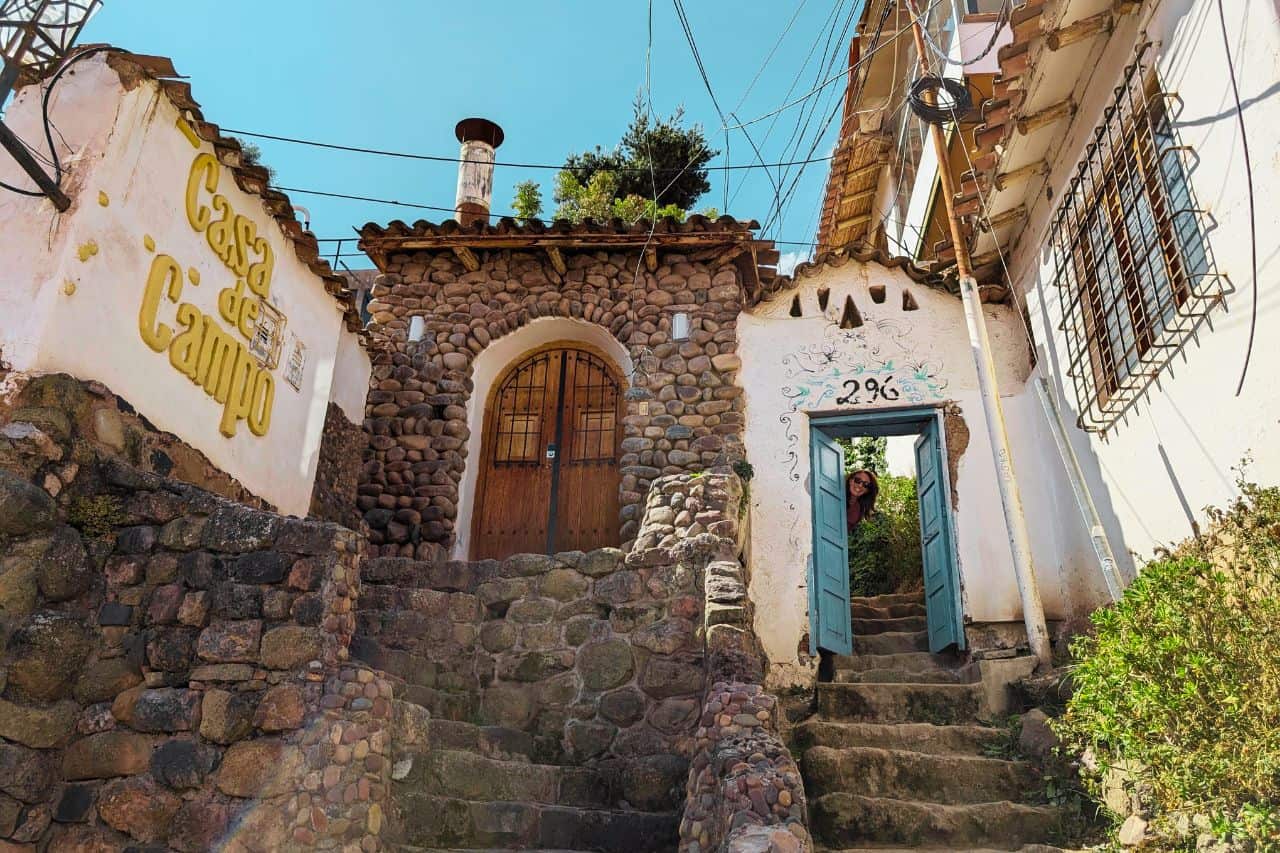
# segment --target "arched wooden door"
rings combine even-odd
[[[486,408],[480,472],[473,524],[473,558],[502,558],[517,553],[550,553],[569,550],[583,550],[619,544],[619,484],[618,463],[622,415],[622,384],[620,376],[602,356],[577,346],[558,344],[527,355],[500,378]]]

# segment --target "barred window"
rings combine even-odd
[[[1150,45],[1143,45],[1105,112],[1057,214],[1050,242],[1055,254],[1057,282],[1070,361],[1067,373],[1075,389],[1082,429],[1104,432],[1144,392],[1222,294],[1187,175],[1187,150],[1179,144],[1169,109],[1171,98],[1162,92],[1156,75],[1143,61]]]

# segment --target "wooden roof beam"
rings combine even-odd
[[[1003,191],[1013,184],[1048,173],[1048,164],[1044,159],[1030,164],[995,175],[995,185],[997,189]]]
[[[1114,29],[1114,16],[1110,9],[1099,14],[1078,20],[1073,23],[1049,32],[1045,36],[1045,44],[1050,51],[1056,51],[1071,45],[1098,35],[1108,34]]]
[[[997,214],[987,219],[978,221],[982,230],[993,233],[1005,227],[1026,220],[1027,210],[1024,204],[1018,206]]]
[[[451,247],[454,253],[468,271],[473,272],[480,270],[480,263],[476,255],[471,249],[464,246],[455,245]]]
[[[1039,111],[1019,118],[1016,123],[1017,130],[1021,135],[1025,136],[1036,130],[1061,120],[1073,117],[1077,108],[1073,100],[1069,98]]]
[[[561,275],[567,274],[567,267],[564,258],[559,248],[552,246],[548,246],[545,250],[548,257],[554,269]]]
[[[871,215],[869,212],[864,214],[859,215],[845,219],[837,220],[836,225],[836,230],[842,230],[864,224],[870,221]]]

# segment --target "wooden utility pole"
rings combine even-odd
[[[966,319],[997,476],[999,489],[1030,648],[1042,667],[1051,666],[1051,650],[1042,602],[1032,562],[1029,533],[1013,468],[1009,441],[990,344],[967,244],[955,208],[954,182],[950,168],[948,146],[941,125],[929,122],[929,126],[937,157],[942,196],[946,208]],[[912,28],[922,76],[933,76],[928,64],[923,26],[913,0],[905,0],[908,12],[912,17]]]

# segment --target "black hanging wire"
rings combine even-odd
[[[88,57],[104,51],[118,50],[119,49],[108,45],[100,45],[83,50],[67,59],[51,77],[44,89],[41,102],[43,129],[52,159],[54,170],[54,183],[60,187],[63,173],[62,166],[52,135],[52,125],[49,114],[49,104],[52,91],[61,78],[72,66]],[[44,191],[33,191],[0,182],[0,188],[19,194],[32,197],[45,197]]]
[[[1247,374],[1252,353],[1256,328],[1258,275],[1255,200],[1251,158],[1234,63],[1232,55],[1223,1],[1218,0],[1217,5],[1226,59],[1240,133],[1248,192],[1249,221],[1252,273],[1252,301],[1247,345],[1241,372],[1234,396],[1240,396]]]
[[[963,114],[972,109],[973,101],[967,85],[962,80],[925,74],[914,81],[907,96],[908,103],[915,114],[926,122],[935,125],[942,125],[952,120],[953,116]]]

